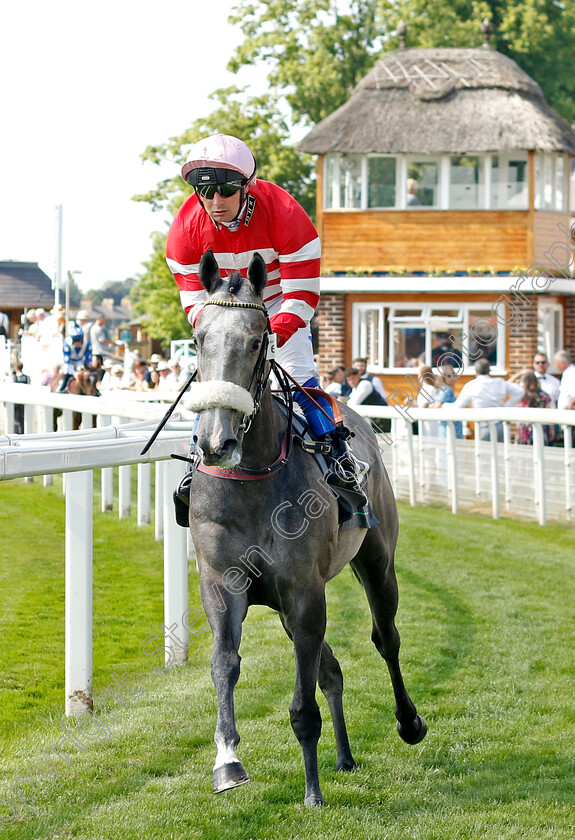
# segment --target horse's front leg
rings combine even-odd
[[[323,638],[324,639],[326,618],[325,603],[325,595],[323,583],[317,583],[293,594],[292,608],[282,611],[286,626],[293,638],[296,674],[296,683],[290,710],[290,717],[293,730],[302,748],[305,770],[305,805],[313,807],[325,804],[320,788],[318,771],[317,748],[322,726],[321,714],[315,697]]]
[[[232,594],[224,587],[219,578],[202,574],[201,587],[204,608],[211,627],[213,637],[212,678],[217,694],[217,722],[214,738],[217,748],[217,753],[213,771],[213,792],[218,793],[248,782],[249,778],[242,764],[237,758],[236,751],[240,738],[236,728],[234,709],[234,689],[239,677],[241,658],[238,651],[241,639],[242,623],[247,610],[247,600],[244,594]]]

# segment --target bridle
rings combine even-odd
[[[221,470],[216,467],[206,467],[198,462],[197,469],[202,472],[229,478],[248,479],[263,478],[282,468],[288,461],[292,446],[293,395],[286,374],[275,360],[275,335],[272,331],[266,307],[256,303],[215,299],[205,301],[204,306],[213,305],[234,308],[257,309],[266,315],[266,324],[258,354],[247,389],[252,396],[254,407],[250,415],[245,415],[239,428],[246,434],[258,411],[272,370],[286,401],[287,411],[287,426],[279,456],[274,463],[262,469],[243,469],[235,474],[229,470]]]
[[[263,312],[266,318],[266,325],[258,355],[247,389],[251,394],[255,384],[255,389],[252,395],[254,406],[251,415],[245,415],[240,427],[244,433],[248,431],[252,421],[259,409],[261,399],[266,388],[273,365],[273,353],[267,353],[271,346],[271,338],[272,332],[266,307],[261,304],[247,302],[216,299],[205,300],[204,306],[213,305],[232,308],[253,309]],[[266,363],[269,359],[270,364],[266,372]]]

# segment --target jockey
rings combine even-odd
[[[64,339],[63,346],[63,364],[61,370],[63,377],[58,388],[59,393],[65,391],[70,379],[73,378],[75,372],[88,367],[92,362],[92,357],[91,346],[82,329],[77,327],[73,327],[68,338]]]
[[[254,252],[259,251],[266,263],[268,278],[264,299],[272,330],[277,336],[277,361],[302,386],[320,387],[313,357],[310,322],[319,300],[320,240],[312,222],[298,202],[279,186],[256,178],[256,160],[247,145],[236,137],[220,134],[205,138],[193,146],[181,171],[185,181],[194,187],[195,193],[182,205],[171,226],[167,241],[167,261],[179,287],[181,301],[191,325],[195,325],[207,294],[198,277],[199,262],[205,251],[211,248],[223,276],[238,270],[245,276]],[[332,431],[335,427],[299,390],[293,396],[302,405],[313,433],[318,437]],[[329,414],[329,403],[322,401]]]
[[[277,337],[276,361],[301,385],[318,388],[320,384],[313,356],[310,322],[319,301],[321,245],[316,229],[305,211],[291,195],[277,185],[256,178],[257,165],[253,154],[244,142],[230,135],[218,134],[202,139],[193,145],[181,170],[182,178],[196,190],[184,203],[174,218],[168,234],[166,250],[167,262],[178,284],[181,302],[190,323],[194,327],[207,295],[198,277],[200,259],[208,249],[212,250],[223,278],[235,270],[245,276],[253,254],[259,252],[267,265],[268,281],[263,295],[272,328]],[[302,407],[314,438],[322,438],[334,432],[335,426],[301,391],[295,391],[294,398]],[[332,411],[329,402],[320,398],[319,403],[331,417]]]

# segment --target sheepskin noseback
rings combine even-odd
[[[234,410],[248,416],[254,412],[254,403],[251,394],[241,386],[225,381],[210,381],[206,382],[192,382],[189,392],[184,399],[184,406],[189,410],[197,413],[212,408],[220,408]]]

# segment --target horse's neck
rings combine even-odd
[[[286,424],[282,415],[277,409],[270,389],[266,388],[261,401],[259,409],[252,422],[251,426],[244,439],[241,464],[245,467],[253,469],[264,468],[274,462],[279,455]]]

